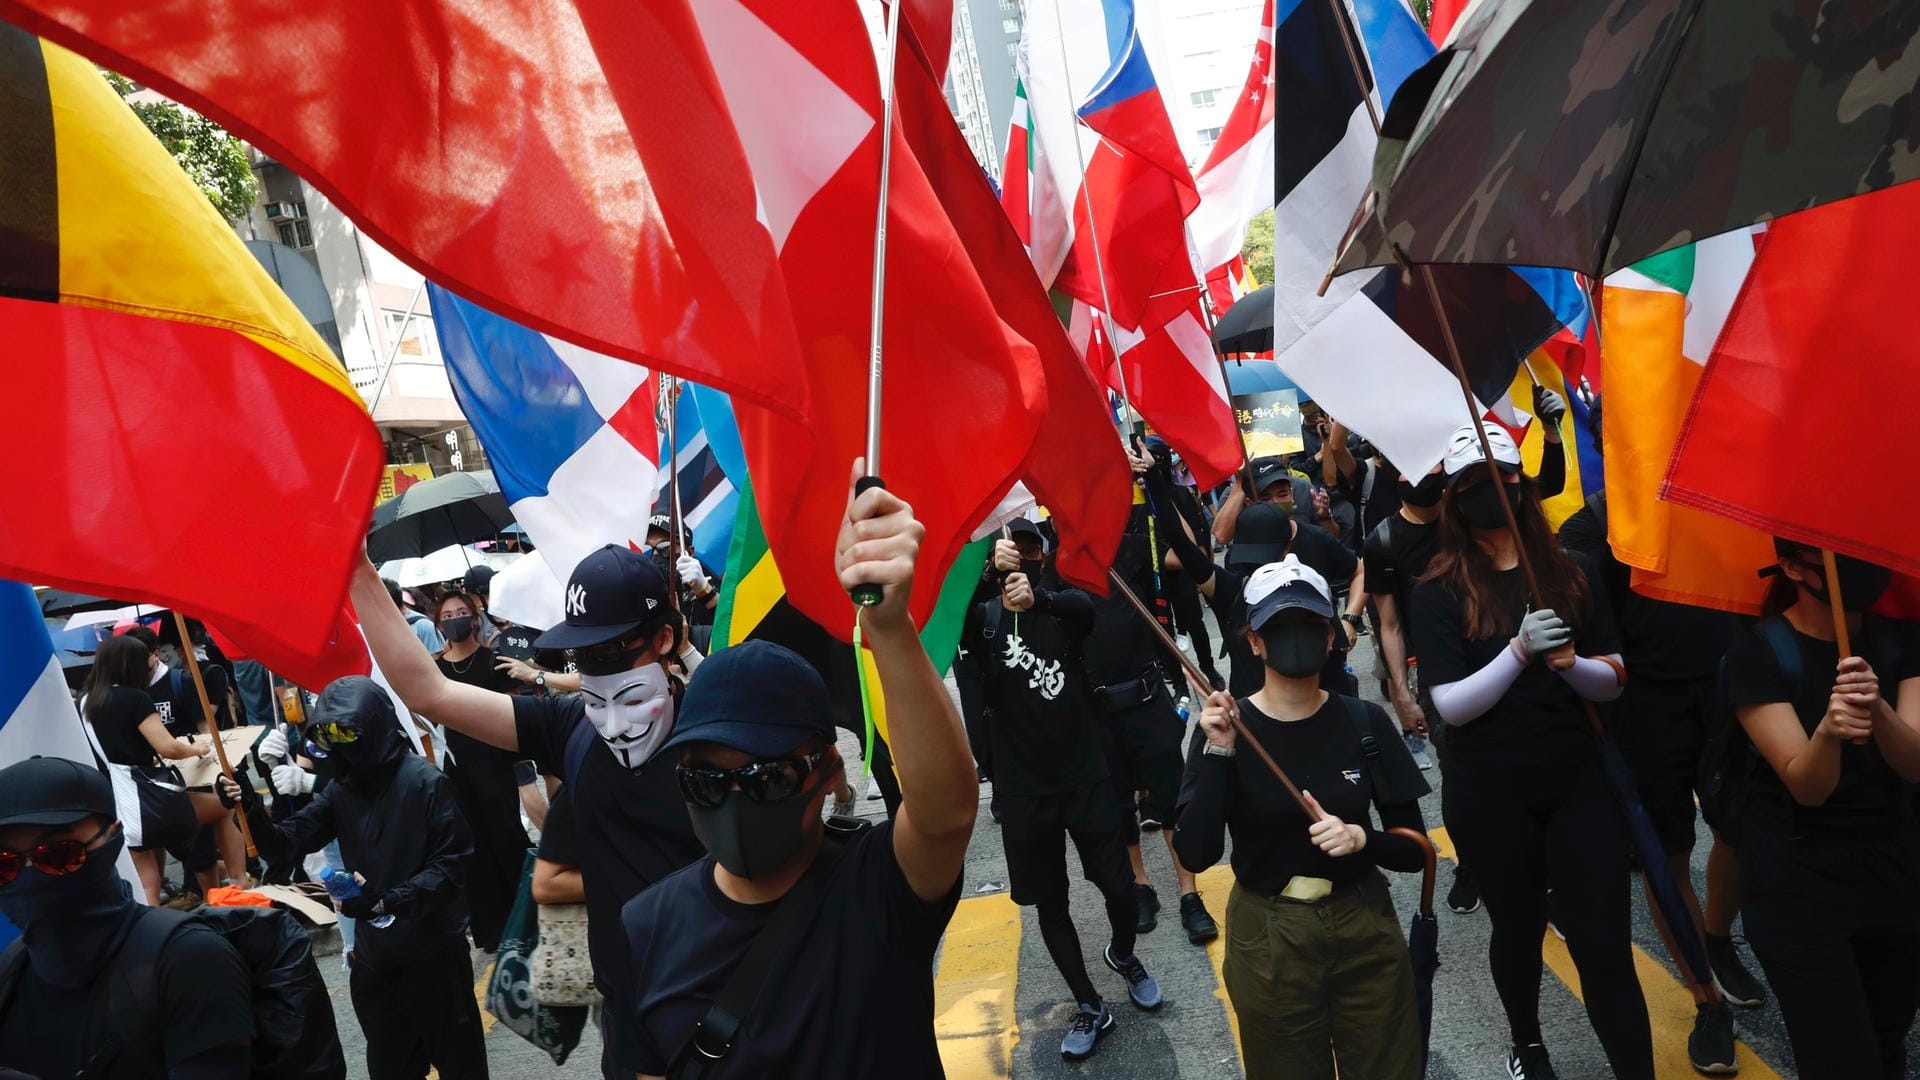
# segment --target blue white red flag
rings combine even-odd
[[[744,455],[728,398],[724,393],[683,383],[676,416],[678,444],[675,471],[679,479],[683,525],[692,532],[694,554],[710,568],[725,566],[740,492],[730,474],[729,460],[744,473]],[[654,514],[668,513],[671,496],[666,490],[667,470],[661,469]],[[663,432],[659,457],[663,462],[671,454]]]
[[[542,550],[556,577],[564,580],[583,557],[607,543],[643,545],[652,511],[660,441],[656,414],[658,380],[654,372],[635,363],[595,353],[528,328],[429,285],[429,295],[448,375],[460,406],[488,454],[496,480],[528,537]]]

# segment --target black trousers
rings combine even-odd
[[[488,1072],[483,1030],[474,991],[475,975],[464,938],[449,939],[430,955],[382,972],[357,963],[350,973],[350,991],[355,1012],[366,1041],[366,1061],[369,1080],[423,1080],[431,1066],[446,1080],[486,1079]]]
[[[1906,1038],[1920,1004],[1920,842],[1912,825],[1893,835],[1845,838],[1795,837],[1787,823],[1751,813],[1740,850],[1742,915],[1748,940],[1779,1003],[1801,1080],[1895,1080],[1906,1076]]]
[[[1465,865],[1471,865],[1491,920],[1490,971],[1517,1045],[1543,1041],[1537,1012],[1543,968],[1542,940],[1549,917],[1564,934],[1580,976],[1588,1018],[1620,1080],[1652,1080],[1654,1075],[1649,1017],[1634,965],[1630,932],[1631,902],[1627,834],[1595,758],[1579,756],[1548,763],[1488,765],[1456,752],[1442,790],[1444,819]]]

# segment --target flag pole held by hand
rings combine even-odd
[[[1822,548],[1821,553],[1830,604],[1830,610],[1838,653],[1843,660],[1856,654],[1852,649],[1846,618],[1846,610],[1838,573],[1836,556],[1832,549]],[[1853,745],[1864,745],[1868,740],[1864,737],[1852,739]]]
[[[234,778],[212,705],[183,614],[176,609],[172,614],[181,644],[180,648],[198,697],[207,729],[223,776]],[[245,814],[241,812],[236,818],[250,857],[257,854]],[[229,873],[238,878],[245,878],[246,867],[229,868]]]
[[[870,362],[867,402],[867,433],[865,459],[867,471],[855,484],[855,495],[886,486],[880,475],[882,419],[883,353],[883,309],[885,282],[886,227],[890,186],[891,141],[894,119],[894,89],[901,2],[888,5],[887,45],[883,78],[883,111],[872,283],[870,329]],[[883,592],[878,585],[862,584],[850,591],[854,604],[871,608],[882,602]]]

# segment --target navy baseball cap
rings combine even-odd
[[[1334,613],[1330,591],[1324,578],[1317,571],[1301,563],[1296,555],[1288,554],[1283,560],[1262,566],[1246,582],[1243,598],[1248,607],[1247,626],[1256,632],[1273,616],[1282,610],[1300,609],[1330,620]]]
[[[1291,471],[1284,457],[1275,455],[1254,459],[1250,464],[1253,473],[1256,497],[1268,488],[1282,482],[1291,483]]]
[[[1235,537],[1228,550],[1226,560],[1228,565],[1263,565],[1281,560],[1288,552],[1292,539],[1292,523],[1289,515],[1273,503],[1252,504],[1242,511],[1235,525]]]
[[[491,583],[496,571],[489,565],[481,564],[470,568],[464,576],[462,584],[466,590],[484,595],[489,592]]]
[[[698,666],[680,702],[672,734],[661,750],[697,742],[713,743],[763,758],[788,754],[814,737],[836,738],[829,695],[821,675],[796,652],[772,642],[752,640],[717,651]]]
[[[94,815],[117,820],[118,814],[111,784],[98,769],[66,758],[37,756],[0,770],[0,827],[18,825],[67,825]]]
[[[665,576],[651,561],[626,547],[609,544],[581,560],[570,575],[565,592],[565,621],[542,634],[534,643],[536,649],[578,649],[620,640],[650,623],[664,626],[672,613]]]
[[[1008,523],[1007,528],[1010,536],[1028,535],[1040,540],[1044,543],[1045,537],[1037,524],[1029,519],[1023,517],[1015,519]]]

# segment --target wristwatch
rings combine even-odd
[[[1340,616],[1341,620],[1348,623],[1357,630],[1361,627],[1362,621],[1360,616],[1351,612],[1343,612]]]
[[[1221,746],[1210,741],[1205,744],[1203,753],[1207,755],[1229,758],[1237,756],[1237,748]]]
[[[546,674],[543,670],[536,673],[536,677],[533,684],[539,689],[544,691],[546,687]]]

